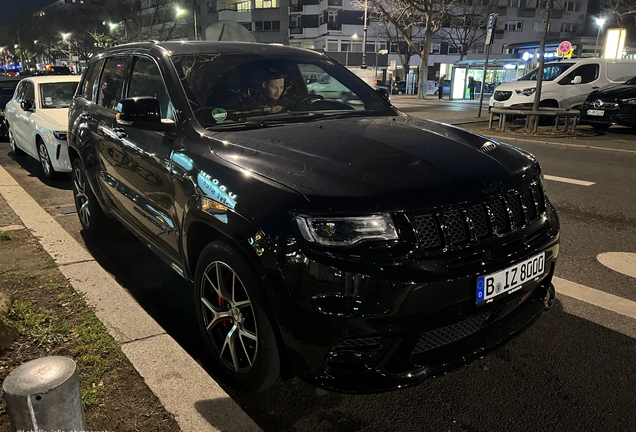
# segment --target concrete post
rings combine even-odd
[[[13,431],[43,430],[47,431],[62,430],[86,430],[83,406],[81,400],[78,369],[74,361],[66,357],[52,356],[38,359],[25,363],[17,368],[8,375],[3,384],[4,395],[11,424]]]

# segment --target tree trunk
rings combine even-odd
[[[540,44],[539,55],[539,61],[535,96],[532,111],[538,111],[540,104],[543,76],[543,70],[545,62],[545,47],[547,35],[549,31],[550,18],[552,9],[554,5],[554,0],[549,0],[547,7],[547,15],[544,24],[543,32]],[[535,123],[539,123],[540,116],[531,116],[530,120],[528,124],[529,127],[533,132],[535,128]]]
[[[427,86],[426,86],[428,74],[428,62],[430,50],[432,42],[432,32],[427,29],[425,32],[425,37],[422,48],[420,52],[420,71],[418,81],[418,85],[419,95],[420,99],[427,99]]]

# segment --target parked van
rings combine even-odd
[[[629,77],[633,77],[636,70],[636,60],[619,60],[596,58],[585,58],[581,59],[564,59],[544,64],[543,84],[541,94],[541,106],[567,108],[577,108],[581,106],[589,93],[616,82],[623,82]],[[518,80],[513,82],[504,83],[497,87],[489,103],[489,107],[532,107],[535,93],[538,67]]]

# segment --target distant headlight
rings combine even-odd
[[[53,131],[53,134],[56,139],[66,141],[67,139],[67,132],[65,131]]]
[[[621,101],[622,103],[627,104],[636,105],[636,98],[628,98],[626,99],[622,99]]]
[[[380,214],[379,215],[352,217],[325,217],[303,216],[297,215],[295,218],[301,233],[304,239],[309,242],[319,244],[323,246],[338,246],[342,247],[351,246],[357,243],[373,240],[394,240],[398,239],[397,231],[390,215],[386,214]]]
[[[536,88],[530,88],[526,89],[521,89],[523,90],[516,89],[515,91],[517,95],[530,96],[534,94],[536,90]]]

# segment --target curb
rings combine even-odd
[[[173,415],[183,431],[261,431],[255,422],[227,395],[204,369],[191,357],[177,343],[135,300],[129,293],[114,280],[75,239],[62,228],[13,178],[4,168],[0,165],[0,193],[10,207],[58,265],[60,271],[78,293],[82,294],[89,305],[95,309],[96,315],[162,404]]]

